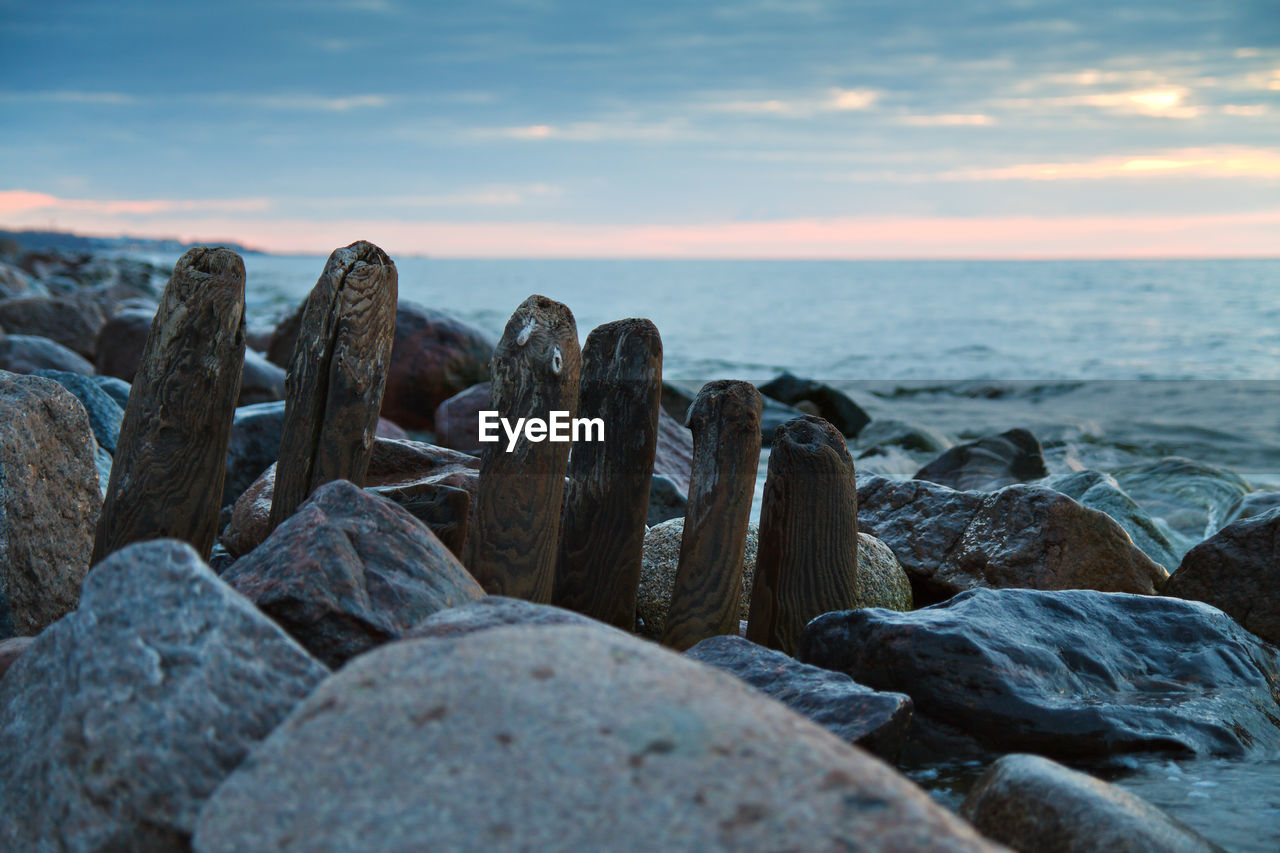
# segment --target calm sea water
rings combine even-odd
[[[650,317],[664,336],[664,375],[691,388],[716,378],[767,379],[783,370],[841,384],[875,417],[899,417],[963,439],[1025,426],[1042,440],[1052,472],[1081,467],[1111,468],[1143,458],[1180,455],[1232,469],[1258,487],[1280,487],[1280,261],[929,262],[460,261],[407,258],[397,261],[401,297],[452,313],[498,336],[514,307],[534,292],[569,304],[583,338],[599,323],[626,317]],[[1280,756],[1247,761],[1136,759],[1115,779],[1233,851],[1280,850]],[[259,323],[295,306],[311,290],[325,258],[247,256],[249,314]],[[981,767],[919,770],[915,777],[953,808]],[[908,477],[923,460],[906,454],[859,462],[859,469]]]

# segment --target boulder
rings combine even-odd
[[[480,460],[470,455],[414,441],[376,438],[366,477],[366,487],[398,504],[427,525],[453,553],[459,554],[466,535],[467,520],[478,482]],[[238,557],[254,549],[266,539],[274,487],[275,467],[273,462],[235,502],[231,518],[220,540],[232,556]]]
[[[489,378],[489,362],[495,345],[487,335],[448,315],[402,300],[397,308],[395,335],[381,415],[408,429],[433,429],[435,409],[446,399]]]
[[[1086,469],[1054,477],[1043,484],[1067,495],[1085,506],[1105,513],[1115,520],[1129,535],[1131,539],[1146,555],[1169,571],[1173,570],[1192,543],[1167,525],[1164,521],[1152,518],[1139,504],[1126,494],[1113,477],[1100,471]]]
[[[1026,751],[1064,759],[1111,757],[1129,752],[1235,756],[1280,748],[1280,654],[1211,606],[1169,598],[1078,590],[974,589],[938,605],[907,613],[870,609],[823,614],[805,627],[797,659],[846,673],[869,688],[904,692],[914,700],[921,748],[944,742],[947,755],[960,753],[957,734],[972,752]]]
[[[274,401],[281,401],[285,399],[285,385],[286,371],[251,349],[245,348],[241,383],[237,406],[243,406]]]
[[[490,383],[486,381],[472,386],[450,397],[439,404],[434,414],[434,429],[437,445],[478,456],[484,447],[479,440],[479,411],[490,409]]]
[[[1222,849],[1144,800],[1116,786],[1035,755],[1015,754],[1004,756],[990,766],[976,782],[960,808],[960,814],[986,836],[1023,853],[1091,853],[1098,850],[1114,853],[1213,853]]]
[[[803,403],[808,403],[805,413],[818,415],[829,422],[848,437],[858,436],[860,432],[871,420],[870,416],[845,393],[826,383],[796,377],[787,371],[758,388],[762,394],[787,405],[798,406]]]
[[[649,497],[649,509],[645,525],[652,527],[675,518],[684,518],[687,508],[687,495],[668,477],[655,474],[652,478]]]
[[[652,526],[644,540],[637,604],[637,634],[656,640],[661,638],[677,571],[684,523],[683,516]],[[859,533],[858,580],[859,607],[885,607],[897,610],[909,610],[912,606],[912,590],[906,574],[890,548],[867,534]],[[749,523],[744,558],[743,584],[738,618],[743,621],[748,619],[758,545],[758,524]]]
[[[733,675],[835,734],[847,743],[854,743],[890,761],[895,759],[906,736],[912,713],[912,701],[905,694],[878,692],[858,684],[845,674],[800,663],[785,653],[764,647],[737,636],[718,636],[703,640],[685,652],[687,656]]]
[[[485,592],[425,525],[389,501],[343,480],[322,485],[258,547],[232,564],[221,577],[275,621],[322,662],[334,668],[380,644],[401,637],[410,628],[437,611],[477,601]]]
[[[958,490],[994,491],[1008,485],[1036,480],[1046,477],[1048,472],[1039,441],[1026,429],[1013,429],[1000,434],[953,446],[915,473],[914,478],[941,484]]]
[[[1280,647],[1280,508],[1266,514],[1234,522],[1190,550],[1164,588],[1164,595],[1190,600],[1203,601],[1223,611],[1245,628],[1269,643]]]
[[[71,393],[53,380],[0,372],[0,638],[35,634],[76,607],[82,581],[88,569],[102,497],[95,465],[95,444],[85,409]]]
[[[937,454],[947,450],[953,446],[954,441],[941,433],[928,427],[899,420],[878,418],[873,420],[858,433],[858,446],[865,452],[871,448],[884,447],[897,447],[908,451]]]
[[[1111,472],[1120,487],[1150,515],[1162,520],[1192,543],[1205,539],[1227,524],[1237,513],[1245,496],[1252,490],[1249,484],[1233,471],[1180,457],[1165,457],[1157,460],[1123,466]]]
[[[473,603],[438,611],[411,629],[405,636],[409,638],[454,637],[498,627],[517,625],[527,626],[572,625],[599,626],[603,624],[586,616],[554,606],[494,595],[486,595]]]
[[[809,413],[803,409],[784,404],[765,395],[762,399],[761,429],[762,433],[762,447],[768,447],[772,446],[774,435],[778,427],[791,420]]]
[[[89,378],[101,389],[115,400],[122,410],[126,408],[131,388],[130,384],[115,377],[99,375],[94,375]]]
[[[0,682],[0,849],[185,850],[202,803],[249,752],[328,672],[247,601],[214,576],[189,546],[169,539],[129,545],[98,564],[86,580],[79,609],[41,633]]]
[[[128,308],[118,312],[103,325],[96,340],[94,361],[98,373],[118,378],[126,382],[132,383],[140,364],[142,354],[155,312],[146,308]]]
[[[690,487],[693,453],[692,431],[667,414],[664,410],[660,410],[659,414],[654,464],[654,475],[670,479],[683,495],[687,495]]]
[[[281,317],[274,328],[264,353],[269,361],[284,369],[288,370],[301,325],[302,316],[306,305],[306,300],[302,301],[294,311]]]
[[[1250,493],[1243,498],[1238,511],[1233,520],[1237,521],[1262,515],[1280,508],[1280,490],[1261,490]]]
[[[35,638],[22,636],[23,637],[11,637],[0,641],[0,679],[7,672],[20,656],[24,652],[33,644]]]
[[[894,481],[874,476],[859,476],[858,515],[860,529],[886,542],[909,576],[917,605],[938,602],[967,589],[979,587],[1053,589],[1081,588],[1155,595],[1163,585],[1168,573],[1135,546],[1124,529],[1106,514],[1087,508],[1059,492],[1041,486],[1013,485],[996,492],[959,491],[922,480]]]
[[[42,337],[0,333],[0,369],[17,374],[30,374],[45,369],[64,371],[88,375],[94,373],[94,366],[76,353],[53,341]]]
[[[94,358],[94,346],[98,333],[106,320],[100,306],[86,300],[32,296],[18,298],[0,299],[0,327],[10,333],[42,337],[54,341],[87,359]]]
[[[615,630],[593,626],[503,626],[451,638],[418,639],[387,645],[351,662],[307,699],[211,798],[200,815],[193,846],[199,853],[292,847],[336,851],[524,849],[592,850],[628,848],[660,850],[836,849],[855,839],[864,851],[996,849],[892,769],[725,674]]]
[[[123,412],[123,407],[92,378],[81,374],[52,370],[39,370],[34,375],[50,379],[61,385],[78,399],[86,411],[90,427],[98,445],[109,454],[115,453]]]
[[[4,261],[0,261],[0,298],[9,298],[42,294],[43,290],[27,273],[18,267]]]
[[[665,379],[662,384],[661,401],[661,407],[675,422],[683,426],[688,424],[688,411],[695,397],[695,393],[689,391],[683,387]]]

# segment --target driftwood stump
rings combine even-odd
[[[106,495],[97,528],[92,564],[133,541],[172,537],[189,543],[207,560],[216,535],[225,473],[225,459],[240,385],[245,346],[245,271],[241,258],[230,249],[201,247],[187,251],[176,265],[150,329],[123,418]]]
[[[486,444],[482,456],[479,487],[469,526],[466,567],[489,593],[549,604],[553,590],[569,443],[520,439],[509,453],[505,433],[499,442]],[[493,354],[491,370],[491,408],[514,425],[519,417],[549,419],[553,411],[568,412],[571,419],[576,411],[581,357],[575,321],[569,308],[537,294],[525,300],[510,319]]]
[[[762,398],[754,385],[738,381],[716,381],[703,387],[689,410],[694,445],[691,483],[677,571],[662,643],[681,651],[711,636],[737,633],[746,537],[761,445]]]
[[[843,435],[833,425],[816,416],[802,416],[783,423],[775,433],[763,495],[757,559],[746,639],[794,655],[803,628],[812,618],[830,611],[850,609],[855,601],[858,558],[857,497],[854,464]]]
[[[286,380],[286,405],[269,525],[270,530],[289,517],[314,490],[325,483],[341,479],[363,486],[375,436],[394,338],[398,280],[395,265],[383,251],[371,243],[360,241],[333,252],[305,305]]]
[[[601,325],[588,336],[584,350],[578,417],[602,420],[605,440],[575,442],[570,457],[553,603],[629,631],[634,630],[636,602],[657,437],[661,393],[662,343],[657,329],[649,320],[631,319]]]

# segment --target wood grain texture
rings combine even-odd
[[[832,424],[816,416],[802,416],[786,422],[776,429],[762,502],[758,552],[749,613],[747,640],[794,655],[804,625],[822,613],[853,608],[856,599],[858,555],[857,498],[854,464],[843,435]]]
[[[762,398],[754,385],[738,381],[718,381],[705,385],[691,406],[689,426],[693,429],[694,453],[689,497],[676,576],[662,643],[682,651],[710,636],[737,633],[746,537],[761,445]]]
[[[637,593],[656,446],[661,393],[662,345],[658,330],[649,320],[629,319],[601,325],[588,336],[583,353],[578,417],[602,419],[604,426],[604,441],[574,442],[570,457],[553,603],[629,631],[634,629]]]
[[[499,443],[487,443],[482,455],[480,481],[467,540],[465,565],[488,593],[549,604],[553,591],[569,443],[521,440],[510,453],[505,438]],[[528,298],[512,315],[495,350],[491,366],[491,408],[514,425],[518,418],[536,417],[549,420],[551,411],[576,413],[581,359],[576,326],[571,310],[559,303],[537,294]]]
[[[289,517],[314,490],[325,483],[341,479],[363,486],[376,432],[394,337],[398,282],[396,266],[383,251],[371,243],[360,241],[333,252],[305,305],[286,381],[286,406],[270,520],[270,530]]]
[[[201,247],[190,250],[179,260],[162,296],[146,342],[122,422],[107,491],[97,529],[92,560],[95,564],[112,552],[134,541],[174,537],[189,543],[207,560],[216,535],[225,471],[225,460],[241,378],[245,346],[245,273],[242,259],[230,249]]]

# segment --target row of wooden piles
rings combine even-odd
[[[662,387],[662,342],[649,320],[624,319],[594,328],[580,352],[576,323],[566,305],[533,295],[514,312],[492,356],[491,408],[507,419],[548,418],[553,410],[604,421],[604,442],[521,442],[509,453],[503,441],[483,453],[477,498],[468,515],[464,564],[488,592],[558,605],[628,630],[633,630]],[[229,436],[239,388],[245,345],[245,269],[240,257],[226,248],[197,248],[181,257],[163,295],[126,410],[95,543],[93,563],[131,542],[165,536],[185,540],[208,558],[216,537]],[[333,252],[306,304],[288,374],[286,408],[270,518],[273,529],[321,485],[340,478],[363,485],[373,445],[394,335],[398,283],[395,265],[377,246],[361,241]],[[818,614],[853,606],[857,562],[856,493],[853,462],[840,432],[820,418],[804,415],[777,429],[763,499],[747,637],[791,654],[806,622]],[[761,446],[761,396],[747,381],[715,381],[702,388],[688,412],[694,447],[690,490],[676,578],[662,642],[681,650],[713,635],[736,634],[748,524]]]

